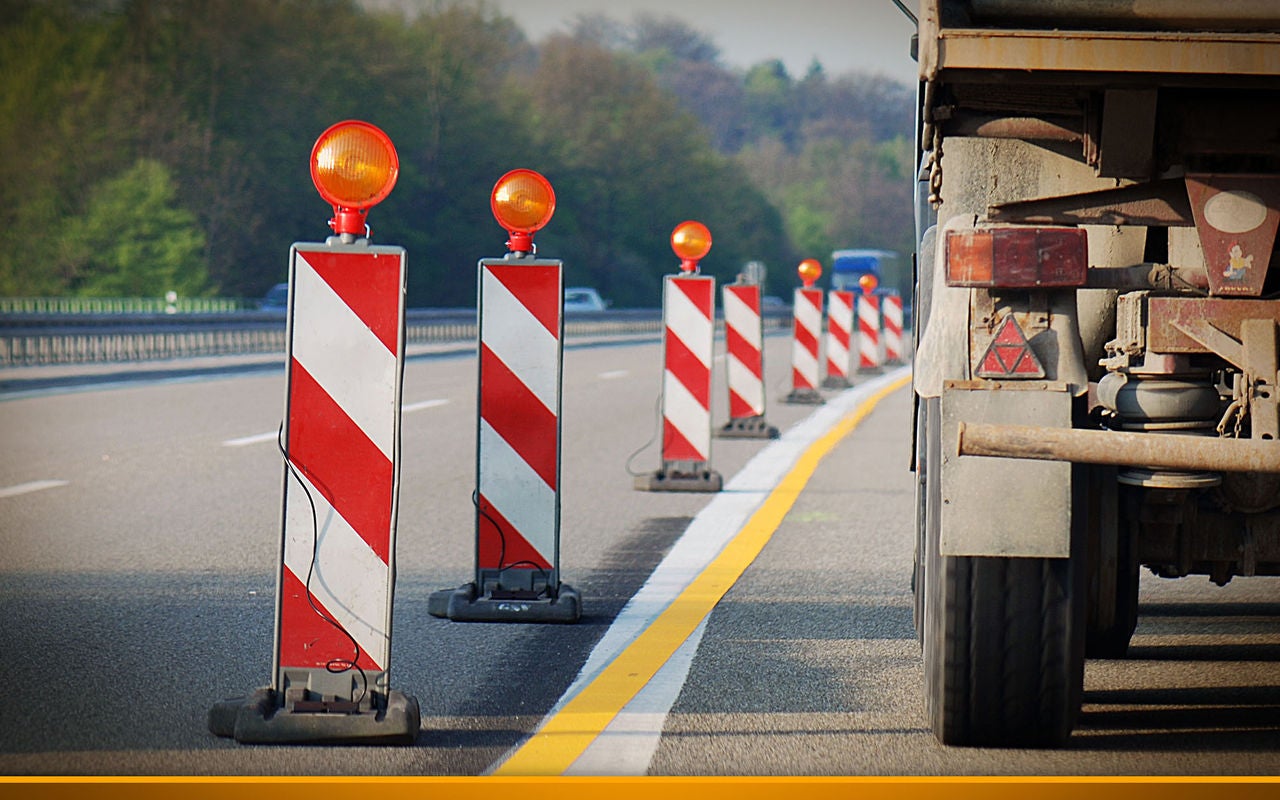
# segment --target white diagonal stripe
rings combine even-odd
[[[760,350],[762,345],[761,323],[759,315],[735,293],[726,289],[724,293],[724,316],[726,325],[732,328],[748,343],[756,350]]]
[[[838,369],[841,375],[847,376],[850,352],[848,347],[847,347],[829,333],[827,338],[826,347],[827,347],[826,354],[828,361],[835,365]]]
[[[886,298],[882,303],[882,312],[884,315],[886,327],[892,327],[896,329],[901,330],[903,323],[903,313],[902,302],[900,298],[891,296]]]
[[[393,459],[396,419],[397,358],[305,260],[306,253],[299,252],[295,267],[292,355],[346,414],[389,459]]]
[[[664,289],[664,321],[669,335],[675,335],[695,357],[710,370],[712,362],[713,340],[713,323],[706,311],[697,307],[682,290],[669,282],[682,279],[669,276],[665,279],[668,283]]]
[[[305,584],[314,553],[318,553],[309,588],[317,601],[357,641],[361,648],[384,670],[389,666],[389,633],[387,625],[391,594],[389,566],[385,563],[309,481],[290,471],[286,499],[284,564],[300,581]],[[307,498],[307,491],[315,505],[315,518]]]
[[[819,365],[817,355],[807,350],[797,339],[793,341],[793,366],[808,382],[812,386],[816,387],[818,382]]]
[[[482,293],[481,340],[552,413],[556,413],[557,404],[559,360],[557,339],[501,281],[496,278],[487,266],[482,271]]]
[[[670,371],[664,372],[663,411],[664,416],[688,441],[702,456],[701,460],[705,461],[709,459],[710,447],[710,413],[685,387]]]
[[[837,327],[841,330],[847,332],[852,330],[853,318],[853,308],[847,297],[832,291],[829,296],[828,309],[828,315],[829,325]]]
[[[753,374],[749,368],[736,358],[730,355],[727,361],[728,384],[730,389],[749,405],[754,415],[762,415],[764,411],[763,382]]]
[[[480,422],[479,457],[479,490],[494,507],[548,562],[555,563],[556,493],[483,418]]]
[[[804,328],[813,334],[815,341],[819,338],[818,334],[821,329],[822,317],[822,309],[810,301],[802,289],[796,289],[794,299],[794,318]]]

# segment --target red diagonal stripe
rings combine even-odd
[[[818,342],[814,333],[802,325],[799,319],[796,319],[794,326],[794,338],[806,352],[810,353],[816,356],[818,352]]]
[[[714,280],[704,277],[696,278],[689,278],[673,277],[670,282],[686,295],[691,302],[702,314],[706,318],[710,319],[712,311],[712,301]]]
[[[491,274],[511,292],[553,336],[559,338],[559,320],[562,301],[559,279],[559,267],[553,265],[531,266],[485,265]]]
[[[551,565],[495,507],[482,493],[479,497],[478,526],[478,543],[477,566],[482,569],[498,569],[523,562],[526,567],[530,563],[544,569],[551,569]]]
[[[727,286],[726,289],[736,297],[754,313],[758,316],[760,313],[760,294],[758,286]]]
[[[849,348],[851,336],[850,332],[832,324],[829,328],[829,332],[833,340],[840,344],[845,348]]]
[[[345,634],[317,614],[309,602],[303,576],[296,576],[287,567],[283,572],[280,603],[281,618],[278,630],[280,637],[280,662],[282,667],[323,668],[334,659],[346,661],[355,658],[356,648]],[[357,665],[366,670],[380,671],[384,668],[375,662],[368,653],[361,650]],[[316,607],[332,620],[332,616],[318,598],[312,598]]]
[[[815,389],[814,385],[804,376],[800,370],[793,367],[793,382],[792,384],[794,389]]]
[[[726,348],[729,356],[736,359],[753,375],[758,379],[762,373],[762,360],[761,351],[753,346],[736,328],[726,325]]]
[[[758,413],[752,404],[743,399],[737,392],[731,389],[729,393],[730,397],[730,417],[735,419],[747,417],[756,416]]]
[[[391,512],[393,481],[393,464],[296,360],[291,360],[288,443],[290,461],[323,495],[330,504],[384,562],[389,562]]]
[[[802,299],[814,308],[821,311],[823,299],[823,293],[821,289],[801,289],[798,293]]]
[[[704,409],[709,408],[710,386],[710,371],[678,337],[668,327],[666,335],[665,367],[690,393]]]
[[[707,456],[690,443],[669,420],[664,419],[663,461],[705,461]]]
[[[299,254],[351,309],[393,354],[397,352],[400,325],[399,310],[401,261],[399,257],[387,254],[368,254],[319,251],[300,251]]]
[[[480,372],[480,415],[553,490],[557,488],[556,471],[558,437],[556,416],[528,388],[487,346],[482,344]]]

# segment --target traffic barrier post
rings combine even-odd
[[[832,290],[828,293],[826,353],[826,375],[822,384],[824,388],[841,389],[850,387],[851,361],[851,347],[854,316],[854,292],[845,290]]]
[[[859,371],[877,371],[881,369],[883,359],[880,349],[880,321],[879,298],[871,293],[864,293],[857,298],[858,337],[859,349]]]
[[[900,364],[904,362],[905,356],[903,345],[903,333],[904,321],[902,296],[895,294],[890,294],[882,297],[882,326],[884,357],[884,361],[889,364]]]
[[[663,349],[664,363],[662,393],[662,466],[652,474],[635,476],[635,489],[649,491],[718,492],[723,486],[723,477],[710,466],[711,426],[710,402],[714,336],[715,278],[698,274],[698,262],[711,248],[711,234],[702,223],[690,220],[677,225],[671,237],[673,249],[681,259],[681,274],[664,277],[663,289]]]
[[[740,279],[738,283],[725,285],[722,289],[726,340],[726,372],[729,400],[729,421],[719,430],[718,437],[725,438],[771,439],[779,436],[779,430],[766,422],[763,359],[763,328],[761,314],[761,289],[759,283]]]
[[[563,362],[563,266],[561,260],[536,258],[531,236],[549,221],[556,205],[552,187],[541,174],[524,169],[509,172],[497,182],[490,202],[495,215],[511,236],[505,258],[480,260],[478,267],[479,369],[478,379],[475,579],[455,589],[437,591],[429,597],[428,610],[431,615],[456,621],[574,623],[581,615],[581,594],[560,580],[561,397]]]
[[[793,304],[792,389],[783,401],[793,404],[819,404],[826,402],[818,391],[820,366],[819,354],[823,312],[823,291],[813,287],[822,272],[820,263],[815,259],[804,259],[797,270],[803,285],[795,289]]]
[[[404,248],[369,244],[365,213],[391,190],[399,168],[394,148],[383,132],[369,124],[350,120],[332,127],[319,138],[312,153],[312,176],[321,195],[335,206],[334,235],[323,244],[297,243],[290,252],[286,407],[279,445],[285,458],[279,569],[277,575],[272,683],[249,696],[220,702],[208,713],[211,732],[245,743],[412,743],[421,724],[417,699],[391,689],[389,679],[399,477],[401,382],[403,362],[406,259]]]

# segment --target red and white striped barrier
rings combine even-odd
[[[291,254],[286,417],[281,444],[287,458],[283,502],[280,569],[278,573],[272,686],[248,699],[221,703],[210,712],[210,729],[243,742],[346,741],[368,739],[411,741],[418,734],[418,701],[388,689],[398,489],[405,259],[403,248],[338,242],[295,245]]]
[[[652,475],[637,477],[636,488],[652,491],[718,491],[722,486],[722,476],[710,469],[711,421],[710,403],[714,332],[714,278],[695,274],[666,276],[663,289],[664,367],[662,390],[662,468]]]
[[[479,308],[479,386],[476,518],[476,581],[456,590],[434,593],[429,603],[429,613],[458,621],[573,622],[581,615],[578,593],[559,582],[560,444],[563,308],[562,264],[559,260],[527,258],[489,259],[480,261]]]
[[[826,355],[826,376],[823,382],[823,387],[834,388],[846,388],[850,385],[851,365],[851,348],[855,301],[853,291],[833,290],[828,293]]]
[[[877,370],[883,363],[880,348],[880,320],[879,299],[876,295],[862,294],[857,297],[857,308],[859,351],[859,370]]]
[[[823,402],[818,390],[820,365],[819,354],[823,312],[823,290],[816,288],[797,288],[794,293],[793,313],[792,392],[784,399],[790,403],[819,403]]]
[[[887,364],[899,364],[904,362],[905,356],[903,345],[903,302],[900,295],[886,295],[882,302],[884,359]]]
[[[778,429],[765,423],[765,395],[763,377],[763,328],[760,308],[761,293],[759,284],[732,284],[723,286],[723,300],[726,341],[726,369],[729,399],[729,421],[717,434],[724,438],[777,438]]]

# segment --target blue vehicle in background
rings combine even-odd
[[[831,284],[833,289],[861,292],[859,281],[863,275],[871,274],[875,277],[878,285],[883,286],[883,278],[889,266],[899,258],[898,252],[876,249],[843,249],[832,252],[832,269]]]

